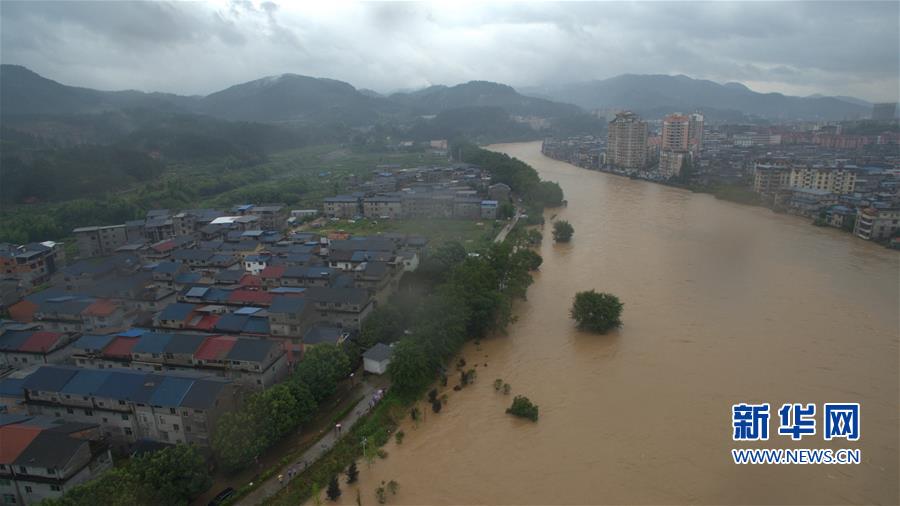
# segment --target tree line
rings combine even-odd
[[[409,327],[395,344],[393,357],[388,367],[393,390],[406,399],[413,399],[422,393],[431,382],[446,373],[445,365],[459,350],[466,340],[484,337],[493,332],[503,332],[513,320],[512,303],[515,298],[524,298],[532,279],[529,271],[534,264],[532,251],[525,249],[514,251],[510,244],[493,244],[484,254],[477,257],[450,256],[443,272],[435,272],[437,282],[430,295],[421,300],[417,307],[411,308],[413,317]],[[444,244],[440,249],[459,249],[462,245]]]
[[[212,482],[204,456],[200,452],[195,446],[181,444],[161,450],[137,456],[114,467],[95,479],[78,485],[67,491],[60,498],[43,500],[42,504],[48,506],[83,506],[123,504],[151,506],[161,504],[174,505],[186,505],[194,498],[210,487]]]
[[[323,401],[334,394],[339,382],[347,377],[351,371],[351,359],[341,347],[322,343],[311,348],[306,352],[287,381],[249,396],[237,410],[226,413],[218,420],[212,439],[212,448],[217,464],[227,471],[232,472],[252,465],[267,449],[302,425],[310,421]]]

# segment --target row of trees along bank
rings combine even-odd
[[[564,197],[562,189],[557,182],[542,181],[534,168],[522,161],[505,154],[487,150],[465,140],[458,140],[450,143],[451,153],[456,161],[473,164],[490,171],[492,178],[491,183],[506,183],[525,205],[529,219],[528,224],[543,223],[542,210],[546,207],[558,207],[564,203]]]

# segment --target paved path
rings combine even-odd
[[[505,226],[496,237],[494,243],[502,243],[505,239],[508,234],[515,226],[519,219],[520,215],[518,208],[512,221]]]
[[[364,397],[346,417],[340,421],[341,427],[341,434],[334,429],[329,430],[315,443],[309,448],[295,461],[283,468],[271,478],[245,497],[239,500],[236,504],[246,506],[262,504],[266,499],[274,495],[284,487],[289,482],[288,469],[296,469],[298,475],[309,465],[313,463],[333,447],[337,440],[347,434],[358,419],[371,409],[370,402],[378,388],[364,381],[360,384],[362,388],[361,392]],[[284,478],[283,483],[279,483],[278,478],[279,472]]]

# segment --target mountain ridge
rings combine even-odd
[[[728,119],[742,118],[836,120],[867,117],[870,111],[866,101],[850,97],[807,96],[799,97],[775,93],[759,93],[738,82],[721,83],[682,75],[650,74],[624,74],[606,79],[518,89],[505,84],[479,80],[453,85],[434,85],[422,89],[382,95],[340,80],[285,73],[236,84],[204,96],[130,90],[108,91],[65,85],[40,75],[21,65],[2,64],[0,68],[0,112],[3,116],[95,113],[133,108],[142,108],[207,115],[232,121],[331,123],[366,126],[384,118],[428,116],[463,107],[500,107],[513,116],[535,116],[549,118],[578,114],[581,109],[630,109],[650,117],[662,116],[667,112],[699,110]]]
[[[721,84],[710,80],[696,79],[682,75],[650,74],[623,74],[606,79],[524,89],[525,93],[536,93],[551,99],[575,104],[586,109],[630,109],[642,114],[657,115],[659,110],[679,111],[701,110],[724,111],[737,111],[748,116],[756,116],[768,119],[803,119],[826,120],[858,119],[867,116],[870,111],[864,106],[861,100],[850,97],[797,97],[774,92],[764,93],[753,91],[744,84],[733,82]]]

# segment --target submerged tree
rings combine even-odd
[[[353,461],[349,466],[346,471],[347,480],[347,484],[351,484],[355,483],[358,479],[359,472],[357,466],[356,461]]]
[[[574,234],[574,228],[568,221],[562,220],[554,223],[553,232],[552,232],[554,240],[557,242],[569,242]]]
[[[577,293],[570,311],[571,316],[578,324],[579,328],[594,332],[604,333],[621,325],[620,317],[622,312],[623,304],[615,295],[591,290]]]
[[[337,476],[335,474],[331,479],[327,488],[326,493],[327,497],[332,501],[336,501],[341,495],[341,489],[340,489]]]
[[[538,419],[538,406],[534,404],[525,396],[516,396],[513,401],[512,405],[506,411],[506,413],[529,419],[536,422]]]

